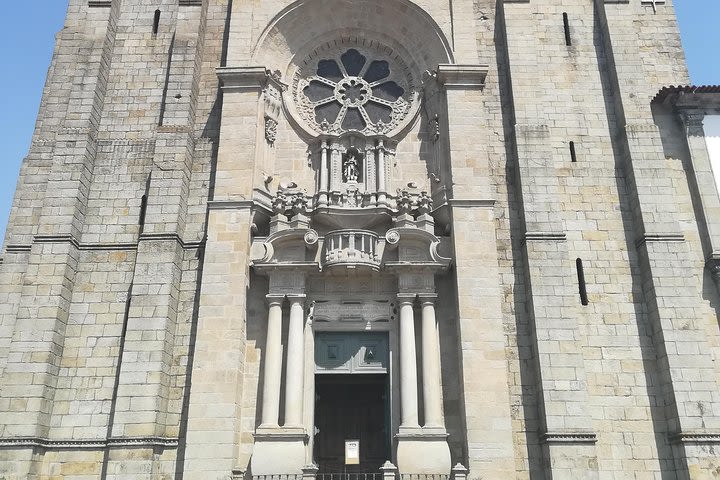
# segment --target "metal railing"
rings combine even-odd
[[[400,474],[400,480],[450,480],[450,475],[448,474]]]
[[[364,472],[349,472],[327,473],[318,473],[314,474],[315,480],[380,480],[399,477],[399,480],[450,480],[452,475],[446,474],[401,474],[397,475],[396,471],[387,473],[377,472],[370,473]],[[252,480],[302,480],[309,477],[300,474],[273,474],[269,475],[252,475]]]
[[[316,476],[316,480],[382,480],[383,474],[378,472],[376,473],[351,473],[347,472],[345,473],[318,473]]]
[[[303,480],[303,474],[270,474],[268,475],[252,475],[252,480]]]
[[[379,267],[380,261],[378,253],[378,246],[379,236],[373,232],[364,230],[336,230],[325,235],[323,263],[328,266],[335,265],[367,265],[375,268]],[[349,480],[365,480],[361,478]]]

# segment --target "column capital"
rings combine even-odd
[[[432,303],[434,304],[438,297],[438,293],[418,293],[417,295],[421,303]]]
[[[266,300],[270,305],[275,304],[281,304],[284,302],[285,296],[284,294],[267,294],[266,296]]]
[[[307,297],[306,294],[302,293],[289,293],[285,295],[290,302],[297,301],[305,301]]]
[[[397,294],[397,298],[400,303],[414,303],[415,300],[417,296],[417,293],[406,293],[402,292],[404,293],[399,293]]]

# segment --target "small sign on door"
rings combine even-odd
[[[356,439],[349,440],[345,440],[345,465],[356,465],[360,463],[360,441]]]

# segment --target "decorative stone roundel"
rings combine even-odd
[[[351,131],[369,135],[376,134],[387,134],[399,128],[408,116],[415,98],[415,88],[408,69],[400,57],[390,49],[374,42],[351,44],[347,42],[334,42],[314,50],[297,71],[293,83],[293,95],[297,110],[305,124],[318,134],[340,134]]]

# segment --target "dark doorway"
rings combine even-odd
[[[317,429],[314,446],[314,456],[319,468],[319,473],[367,473],[378,472],[383,463],[390,458],[389,432],[388,383],[386,374],[351,375],[345,374],[319,374],[315,376],[316,382],[315,422]],[[345,465],[345,440],[356,439],[360,441],[360,465]]]

